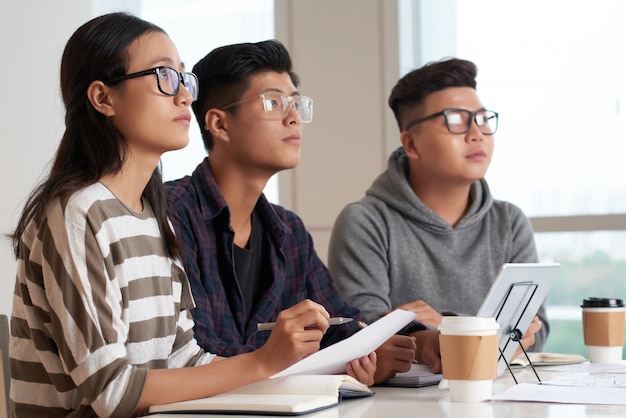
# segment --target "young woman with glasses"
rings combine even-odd
[[[14,416],[131,416],[153,405],[209,396],[266,378],[317,350],[328,323],[328,312],[310,300],[282,312],[267,343],[256,352],[225,359],[203,351],[195,342],[190,312],[195,305],[179,258],[181,253],[167,215],[159,162],[162,153],[187,145],[191,103],[197,96],[198,82],[194,75],[185,71],[175,46],[162,29],[129,14],[116,13],[95,18],[79,28],[68,41],[61,61],[61,90],[66,109],[66,129],[47,177],[31,194],[12,237],[18,266],[11,325],[11,404]]]

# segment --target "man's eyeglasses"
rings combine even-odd
[[[465,109],[449,108],[425,117],[414,120],[408,123],[405,130],[407,130],[416,125],[423,122],[440,116],[444,116],[447,128],[450,133],[457,134],[466,134],[471,128],[472,121],[474,121],[482,133],[486,135],[491,135],[496,132],[498,125],[498,113],[490,110],[480,110],[473,112]]]
[[[181,83],[185,86],[191,95],[194,101],[198,99],[198,80],[195,74],[188,72],[180,72],[173,68],[168,66],[157,67],[105,80],[102,82],[108,85],[112,85],[128,79],[154,74],[156,74],[157,83],[159,91],[164,94],[170,96],[176,96],[179,92]]]
[[[306,96],[297,95],[287,96],[278,92],[266,92],[255,97],[232,103],[221,108],[222,110],[226,110],[239,104],[256,100],[260,98],[263,105],[264,112],[268,119],[275,120],[279,120],[284,119],[290,109],[294,109],[299,115],[303,123],[311,123],[313,115],[313,100]]]

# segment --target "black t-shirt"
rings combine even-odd
[[[267,253],[269,247],[267,240],[269,239],[257,214],[253,211],[252,218],[251,234],[246,248],[234,246],[235,269],[243,297],[245,306],[247,319],[249,319],[257,303],[269,285],[270,281],[270,270],[269,257]]]

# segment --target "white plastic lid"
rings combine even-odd
[[[499,325],[493,317],[480,317],[458,316],[444,316],[441,323],[437,328],[444,334],[454,334],[459,333],[463,334],[469,332],[473,332],[492,331],[499,329]]]

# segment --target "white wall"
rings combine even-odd
[[[16,266],[9,240],[3,237],[14,229],[25,200],[35,184],[47,168],[63,132],[63,108],[58,87],[60,58],[66,41],[76,28],[91,16],[90,3],[84,0],[64,0],[62,8],[55,2],[32,0],[0,0],[0,37],[2,61],[0,68],[0,77],[2,81],[2,100],[0,104],[0,174],[3,197],[0,206],[0,285],[0,313],[10,314]]]
[[[360,197],[376,175],[385,167],[387,154],[399,144],[397,130],[386,102],[389,91],[398,78],[397,2],[385,0],[318,0],[304,1],[276,0],[276,37],[286,44],[293,56],[295,67],[302,80],[302,92],[315,99],[315,120],[305,130],[301,164],[297,169],[281,174],[280,201],[301,215],[313,235],[319,255],[325,260],[331,227],[338,212],[347,203]],[[0,206],[0,231],[4,234],[13,230],[26,198],[47,168],[64,130],[63,119],[64,112],[59,93],[59,67],[61,54],[67,40],[77,27],[92,17],[90,2],[85,0],[64,0],[63,12],[56,2],[32,0],[1,0],[0,40],[4,66],[0,67],[4,90],[0,113],[2,136],[0,143],[0,168],[4,197]],[[0,313],[10,314],[16,265],[8,239],[2,239],[0,247]]]
[[[276,37],[286,45],[292,55],[295,70],[301,77],[300,91],[314,99],[314,121],[304,127],[301,163],[297,168],[280,174],[280,202],[300,215],[311,233],[319,256],[326,261],[331,229],[338,213],[346,204],[361,197],[374,179],[386,166],[387,155],[400,144],[398,128],[387,105],[388,94],[399,78],[398,17],[398,2],[386,0],[326,0],[304,1],[276,0]]]

